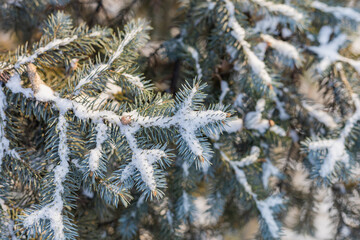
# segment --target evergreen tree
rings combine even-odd
[[[360,67],[360,37],[357,33],[360,15],[356,1],[328,1],[222,0],[164,1],[160,15],[157,1],[124,1],[124,6],[115,15],[109,16],[106,0],[92,2],[73,0],[52,1],[42,0],[4,0],[1,4],[0,28],[15,33],[19,47],[0,56],[0,239],[208,239],[232,235],[236,239],[241,239],[240,232],[251,232],[249,222],[255,218],[258,223],[255,239],[357,239],[360,235],[359,141],[360,101],[358,95]],[[166,9],[177,9],[176,17],[166,13]],[[140,20],[138,16],[150,18],[151,22]]]

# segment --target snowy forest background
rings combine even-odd
[[[360,130],[360,80],[360,2],[355,0],[53,0],[0,0],[0,239],[231,239],[336,240],[360,238]]]

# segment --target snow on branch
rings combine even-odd
[[[177,41],[182,47],[187,52],[190,54],[195,63],[195,67],[198,79],[202,79],[203,75],[203,73],[200,64],[200,56],[198,51],[193,47],[189,45],[184,43],[182,37],[180,37]],[[182,34],[185,34],[185,30],[183,28],[182,30]]]
[[[219,110],[215,110],[195,111],[191,109],[193,99],[199,87],[197,84],[190,92],[188,97],[184,99],[180,106],[172,117],[145,117],[140,115],[135,111],[128,113],[124,113],[122,116],[122,121],[121,132],[126,137],[133,154],[132,160],[125,169],[122,174],[122,182],[129,178],[137,168],[140,172],[145,183],[154,192],[156,188],[154,176],[154,170],[152,164],[167,156],[163,150],[156,149],[149,150],[139,149],[135,135],[139,129],[149,127],[155,127],[167,128],[174,127],[178,130],[181,137],[186,143],[191,152],[202,161],[204,161],[204,150],[199,140],[196,135],[196,131],[210,123],[212,123],[225,120],[228,116],[228,114]]]
[[[61,39],[54,39],[48,43],[48,44],[35,50],[35,51],[32,55],[28,56],[20,56],[18,60],[14,66],[16,67],[14,68],[18,68],[22,65],[32,62],[40,55],[50,50],[56,49],[57,48],[61,46],[64,46],[72,42],[77,39],[77,38],[76,34],[75,36]]]
[[[67,145],[67,136],[66,136],[68,125],[64,114],[60,114],[58,119],[58,123],[56,128],[59,132],[59,141],[58,152],[60,159],[60,163],[53,169],[54,175],[54,179],[55,191],[53,194],[53,201],[45,206],[38,210],[33,211],[32,213],[25,217],[24,222],[24,227],[30,227],[38,224],[40,220],[49,220],[50,228],[53,232],[55,240],[61,240],[65,239],[64,228],[63,215],[62,213],[64,205],[63,198],[64,189],[63,182],[65,181],[67,173],[69,172],[69,156],[69,149]]]
[[[289,119],[289,115],[285,111],[283,106],[285,104],[280,101],[276,94],[281,91],[274,89],[273,82],[268,72],[267,72],[265,63],[251,50],[250,45],[245,39],[246,34],[244,29],[240,25],[236,19],[235,14],[235,7],[233,3],[228,0],[224,0],[226,9],[227,9],[229,15],[228,20],[228,26],[232,29],[231,34],[242,47],[243,51],[247,58],[247,61],[252,71],[265,85],[269,87],[270,92],[270,96],[275,103],[280,113],[280,118],[283,120]],[[286,56],[291,56],[297,58],[293,51],[293,46],[288,44],[284,44],[278,40],[271,38],[272,42],[277,50],[282,53],[291,49],[291,54],[287,53]],[[228,51],[232,57],[234,55],[233,52],[238,50],[232,47],[228,47]],[[234,69],[241,69],[241,66],[234,66]],[[269,40],[269,38],[266,39]]]
[[[186,49],[191,55],[195,62],[195,65],[198,79],[202,79],[203,75],[202,74],[202,70],[199,63],[199,55],[198,51],[194,48],[188,45],[186,45]]]
[[[245,122],[244,126],[248,129],[250,129],[257,130],[260,134],[264,134],[268,129],[273,132],[280,136],[285,136],[286,134],[285,130],[279,126],[275,124],[272,120],[264,119],[262,117],[262,112],[264,111],[265,107],[265,99],[259,99],[257,102],[256,106],[256,110],[251,112],[248,112],[245,117]],[[283,119],[287,119],[288,115],[282,115],[280,111],[280,118]]]
[[[360,100],[356,94],[353,94],[352,97],[355,107],[355,111],[351,117],[347,121],[338,138],[334,139],[314,141],[310,141],[307,148],[311,151],[317,151],[326,149],[327,151],[325,158],[322,164],[319,172],[321,177],[325,178],[329,176],[334,170],[337,162],[341,162],[348,166],[350,157],[346,150],[345,141],[349,137],[357,122],[360,121]]]
[[[59,47],[67,45],[78,39],[78,35],[73,35],[75,36],[59,39],[54,39],[48,43],[46,45],[35,50],[35,52],[29,56],[20,56],[18,60],[15,64],[14,66],[16,69],[25,64],[34,62],[35,59],[40,55],[50,50],[58,49]],[[90,37],[95,37],[99,35],[101,33],[97,32],[93,32],[84,36],[85,38]]]
[[[304,101],[303,100],[302,105],[308,112],[308,113],[318,121],[322,123],[326,126],[331,129],[335,129],[337,126],[337,124],[331,115],[321,109],[322,107],[322,106],[318,104],[313,106],[309,105]]]
[[[292,19],[296,21],[300,21],[303,20],[303,14],[299,12],[294,8],[288,5],[284,4],[280,4],[274,3],[270,1],[260,0],[249,0],[252,2],[260,6],[261,7],[265,8],[270,12],[280,14],[287,17]]]
[[[7,155],[17,159],[20,159],[19,155],[15,150],[10,148],[10,141],[6,138],[5,133],[6,124],[7,120],[5,112],[5,110],[7,106],[6,97],[3,91],[2,87],[0,87],[0,116],[1,120],[0,127],[0,173],[1,171],[3,158]]]
[[[126,167],[122,174],[121,178],[122,182],[131,177],[136,169],[140,172],[141,178],[145,184],[152,192],[156,197],[156,185],[153,165],[167,155],[160,149],[141,149],[135,136],[138,131],[143,128],[156,127],[167,128],[174,127],[178,130],[181,137],[186,143],[191,152],[202,161],[205,160],[203,154],[204,151],[199,139],[197,138],[196,133],[201,128],[211,123],[225,121],[229,114],[219,110],[213,110],[195,111],[192,109],[193,99],[200,87],[198,83],[190,90],[188,96],[178,103],[176,111],[173,116],[159,117],[155,117],[141,116],[136,110],[124,113],[120,116],[114,112],[106,110],[102,111],[96,110],[91,110],[82,104],[73,100],[62,98],[42,81],[36,71],[36,67],[32,64],[28,64],[28,74],[33,87],[34,91],[22,88],[20,78],[17,74],[11,77],[6,86],[12,90],[26,94],[25,96],[34,96],[37,101],[46,102],[53,102],[55,108],[59,109],[60,113],[65,113],[71,109],[79,119],[87,119],[91,120],[95,123],[100,124],[105,120],[112,124],[119,126],[121,132],[125,137],[133,154],[131,161]],[[97,129],[100,138],[97,138],[97,146],[93,153],[90,164],[90,167],[96,170],[98,163],[99,151],[102,143],[105,139],[104,132],[105,128],[102,125]]]
[[[270,159],[266,159],[266,161],[262,164],[262,168],[263,172],[262,177],[263,186],[266,188],[268,188],[269,180],[270,176],[280,176],[280,172],[278,168],[277,168],[271,163]]]
[[[283,93],[275,87],[273,89],[275,94],[271,94],[273,95],[271,97],[273,101],[274,101],[279,112],[279,118],[282,120],[286,120],[290,118],[289,114],[286,111],[284,107],[285,103],[280,101],[277,95],[279,94],[279,95]]]
[[[0,233],[0,237],[9,237],[9,239],[14,240],[18,240],[14,230],[14,221],[12,220],[10,215],[8,211],[9,211],[9,207],[6,205],[4,200],[0,198],[0,206],[2,210],[0,210],[0,214],[1,212],[3,214],[1,220]]]
[[[145,87],[143,83],[141,81],[140,77],[136,76],[134,76],[130,74],[123,73],[122,75],[125,77],[128,82],[142,90],[146,88]]]
[[[311,3],[311,5],[312,7],[323,12],[330,13],[334,15],[337,18],[341,20],[345,18],[348,18],[357,22],[360,22],[360,13],[351,8],[346,7],[334,6],[336,7],[331,6],[319,1],[315,1]]]
[[[106,101],[110,99],[114,99],[114,95],[118,93],[120,93],[124,90],[121,87],[115,84],[114,80],[109,78],[106,83],[104,90],[96,97],[90,97],[86,98],[90,101],[94,101],[92,103],[93,108],[96,109],[98,108],[105,103],[106,103]]]
[[[108,137],[107,133],[108,127],[103,123],[98,123],[96,127],[97,134],[96,135],[96,147],[90,151],[89,158],[89,165],[90,171],[95,172],[99,169],[99,165],[100,159],[102,152],[102,144],[105,142]]]
[[[330,36],[328,31],[320,31],[319,38],[320,46],[308,46],[307,48],[311,51],[318,55],[321,60],[318,66],[318,71],[321,72],[325,70],[329,65],[337,61],[341,61],[350,64],[360,75],[360,61],[358,61],[342,56],[338,53],[339,48],[342,47],[347,40],[347,35],[343,34],[339,34],[337,37],[330,41],[329,40],[329,36]],[[323,26],[325,27],[327,28],[327,26]]]
[[[279,236],[280,229],[275,219],[274,214],[272,208],[277,206],[282,205],[283,201],[279,196],[271,196],[264,200],[259,200],[257,194],[253,192],[251,185],[248,182],[245,173],[241,168],[242,167],[247,166],[256,161],[259,157],[260,151],[258,147],[253,147],[249,156],[244,158],[239,161],[231,161],[228,157],[224,158],[230,165],[233,169],[235,173],[237,180],[244,188],[247,193],[253,198],[260,213],[265,222],[268,227],[269,231],[273,238],[278,238]]]
[[[78,84],[75,88],[76,93],[79,93],[80,88],[84,85],[95,79],[103,72],[109,69],[114,61],[123,53],[124,49],[131,41],[135,39],[137,35],[145,29],[146,29],[146,25],[145,23],[142,23],[138,24],[128,32],[126,32],[123,38],[120,42],[115,52],[114,52],[106,63],[99,64],[95,66],[93,70],[88,74],[86,76],[79,80]]]
[[[256,146],[254,146],[251,148],[250,155],[240,160],[241,161],[232,162],[233,165],[239,168],[251,165],[251,164],[255,163],[258,159],[260,155],[260,148]]]
[[[278,40],[269,35],[265,34],[261,34],[261,38],[272,48],[276,50],[280,55],[288,59],[289,59],[293,60],[296,65],[300,65],[301,64],[301,60],[300,55],[296,48],[292,45],[287,42],[280,40]]]
[[[236,40],[243,48],[244,53],[246,56],[250,67],[254,73],[256,75],[262,80],[265,85],[271,86],[272,80],[266,69],[264,62],[259,59],[250,48],[250,45],[245,39],[246,34],[244,29],[241,26],[236,19],[235,12],[235,8],[233,3],[229,0],[224,0],[226,9],[227,9],[229,15],[228,18],[228,26],[232,29],[231,34]]]

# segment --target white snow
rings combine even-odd
[[[360,55],[360,36],[359,36],[355,37],[355,38],[351,44],[350,49],[351,53],[353,53],[355,55]]]
[[[225,126],[224,127],[226,132],[231,133],[232,133],[236,132],[241,131],[241,130],[243,126],[243,120],[239,118],[236,118],[236,119],[228,121],[227,122]]]
[[[345,18],[348,18],[353,20],[357,22],[360,22],[360,13],[351,8],[345,7],[344,7],[334,6],[336,7],[330,6],[322,2],[316,1],[315,1],[311,3],[311,5],[312,7],[321,11],[333,14],[335,17],[341,20]]]
[[[276,16],[266,16],[261,20],[256,22],[256,24],[252,31],[255,33],[263,33],[274,34],[278,34],[277,26],[279,25],[281,21],[280,17]]]
[[[199,55],[198,51],[194,48],[188,45],[187,44],[186,49],[191,55],[195,62],[195,65],[198,79],[202,79],[203,76],[201,67],[199,61]]]
[[[263,173],[262,174],[262,178],[263,186],[266,188],[268,188],[269,180],[270,176],[279,176],[280,174],[280,172],[278,168],[277,168],[271,163],[270,159],[266,159],[266,163],[265,161],[262,165],[262,169]]]
[[[269,85],[272,81],[270,76],[266,70],[265,64],[258,58],[250,48],[250,44],[246,41],[245,40],[245,31],[240,25],[237,21],[235,15],[235,8],[233,4],[230,0],[224,0],[225,4],[227,10],[229,15],[228,20],[228,26],[232,29],[231,33],[234,38],[242,45],[245,56],[246,55],[248,63],[254,74],[258,76],[264,83],[265,84]]]
[[[285,137],[286,135],[286,131],[284,129],[277,125],[273,125],[269,130],[275,133],[280,136]]]
[[[290,118],[289,114],[286,111],[284,107],[285,103],[280,101],[277,95],[281,93],[276,87],[273,88],[275,93],[274,95],[273,93],[271,97],[273,101],[274,101],[279,112],[279,118],[282,120],[286,120]]]
[[[298,143],[299,139],[299,137],[296,131],[292,129],[291,131],[290,129],[289,136],[293,139],[291,140],[295,143]]]
[[[252,70],[264,83],[265,84],[270,85],[272,82],[271,78],[266,69],[265,63],[258,58],[251,50],[247,45],[243,46],[244,53],[246,54],[248,63],[250,66]]]
[[[288,28],[283,27],[281,31],[281,34],[283,38],[287,38],[291,36],[293,34],[291,30]]]
[[[40,83],[38,92],[35,93],[34,96],[38,101],[46,102],[51,101],[55,101],[56,97],[53,90],[51,88],[44,84],[41,84]]]
[[[6,235],[11,237],[11,240],[18,240],[14,231],[14,222],[15,221],[11,220],[11,217],[8,212],[9,208],[5,203],[5,201],[4,200],[0,198],[0,205],[2,209],[2,212],[5,216],[5,218],[2,218],[2,225],[1,227],[7,227],[7,232],[5,232]],[[2,236],[4,236],[4,231],[3,233],[2,231]],[[4,228],[2,229],[5,230]]]
[[[134,135],[141,127],[148,127],[153,126],[166,127],[175,126],[179,132],[184,141],[186,141],[189,148],[196,156],[202,157],[203,149],[195,133],[197,129],[211,122],[225,120],[227,116],[225,112],[212,110],[202,111],[201,112],[193,111],[191,107],[193,98],[197,90],[195,86],[189,96],[182,104],[173,117],[142,117],[135,111],[122,115],[129,117],[133,122],[129,125],[121,125],[121,131],[126,137],[130,147],[134,153],[132,160],[125,169],[122,177],[122,181],[126,180],[136,168],[140,171],[142,178],[151,190],[155,190],[156,185],[154,180],[152,163],[154,163],[162,157],[166,157],[166,154],[161,150],[142,150],[137,147],[137,141]]]
[[[83,188],[82,194],[91,199],[94,197],[94,192],[89,189],[85,188],[84,190]]]
[[[270,12],[278,13],[282,15],[290,18],[296,21],[300,21],[303,20],[303,14],[299,12],[294,8],[288,5],[284,4],[277,4],[270,1],[260,0],[250,0],[253,2],[264,8],[268,9],[269,13]]]
[[[280,40],[278,40],[269,35],[265,34],[261,34],[261,38],[266,42],[268,43],[270,47],[274,49],[281,55],[289,59],[291,59],[297,64],[301,64],[301,60],[300,55],[296,48],[292,45],[287,42]]]
[[[339,34],[338,36],[329,42],[325,44],[321,44],[318,46],[308,46],[307,48],[311,51],[318,55],[318,56],[321,60],[318,66],[318,71],[321,72],[325,70],[329,65],[337,61],[339,61],[344,62],[350,64],[359,74],[360,72],[360,61],[351,59],[343,56],[338,53],[338,50],[342,47],[343,47],[348,38],[347,35],[343,34]],[[328,31],[324,31],[320,37],[321,41],[325,41],[328,37],[329,32]]]
[[[246,114],[245,120],[245,124],[244,124],[247,129],[253,129],[259,131],[263,135],[270,126],[269,121],[266,119],[262,119],[262,113],[264,110],[265,104],[265,100],[263,99],[259,99],[256,105],[256,111],[253,111]]]
[[[137,34],[143,30],[144,26],[142,25],[138,25],[138,26],[133,28],[130,32],[128,32],[120,42],[119,46],[106,63],[96,65],[92,71],[87,75],[81,79],[80,80],[78,84],[75,88],[76,93],[78,94],[81,87],[86,84],[95,79],[104,71],[108,69],[109,69],[112,64],[122,53],[125,47],[135,38]]]
[[[211,214],[209,211],[210,207],[211,207],[208,203],[205,197],[201,196],[197,197],[196,197],[193,202],[196,210],[194,218],[194,223],[195,225],[200,227],[203,226],[207,226],[215,224],[217,222],[217,218],[211,215]]]
[[[7,155],[17,159],[20,159],[20,157],[16,150],[10,148],[10,142],[6,137],[6,133],[5,131],[7,123],[7,119],[6,116],[5,111],[7,107],[6,95],[3,91],[2,87],[0,87],[0,116],[1,120],[0,127],[0,173],[2,169],[3,158]]]
[[[318,37],[318,41],[321,45],[326,44],[329,42],[331,34],[333,33],[333,31],[332,27],[331,27],[327,25],[323,26],[322,26],[320,30],[317,39]]]
[[[130,82],[132,84],[140,89],[142,89],[142,91],[145,87],[143,83],[141,81],[140,77],[136,76],[134,76],[130,74],[123,73],[122,75],[125,76],[126,80]]]
[[[322,110],[322,106],[318,104],[312,106],[303,101],[302,104],[303,107],[307,110],[310,115],[326,126],[331,129],[333,129],[337,128],[337,124],[331,115],[330,115],[326,112]]]
[[[165,152],[160,149],[152,149],[148,150],[139,148],[137,142],[135,135],[141,128],[156,127],[168,128],[174,126],[177,128],[183,140],[185,141],[192,152],[201,159],[205,159],[203,155],[203,149],[199,140],[196,136],[196,131],[200,128],[210,123],[217,121],[224,121],[227,117],[227,113],[217,110],[196,111],[192,110],[192,101],[198,89],[198,85],[193,88],[188,97],[171,117],[146,117],[140,116],[135,110],[129,113],[125,113],[121,116],[111,111],[107,111],[91,110],[82,104],[74,100],[58,97],[60,96],[44,84],[35,95],[31,89],[24,89],[21,85],[19,76],[11,78],[9,86],[18,92],[24,93],[26,97],[33,95],[38,101],[53,101],[55,106],[58,108],[61,114],[65,114],[68,110],[72,109],[76,117],[83,119],[89,119],[96,123],[100,123],[105,119],[111,124],[115,124],[119,126],[121,132],[125,137],[133,153],[132,158],[128,165],[124,169],[121,177],[121,181],[125,181],[133,174],[136,169],[140,172],[143,181],[155,195],[156,193],[156,181],[155,181],[153,164],[166,156]],[[101,154],[100,147],[102,146],[98,145],[90,155],[90,168],[96,170],[98,166],[98,160]],[[97,143],[104,141],[104,136],[100,134]],[[129,119],[128,123],[122,121],[122,119]]]
[[[226,81],[222,80],[221,83],[221,94],[219,98],[219,102],[221,105],[226,95],[230,90],[228,83]]]
[[[3,159],[6,153],[10,150],[9,143],[10,143],[8,139],[7,139],[5,135],[6,119],[5,110],[7,106],[6,97],[4,93],[2,88],[0,86],[0,114],[2,122],[0,124],[0,166],[0,170],[1,172]]]
[[[183,173],[184,177],[188,177],[189,173],[189,167],[190,167],[187,161],[185,159],[182,165]]]
[[[234,107],[241,107],[243,106],[243,102],[244,94],[240,93],[241,94],[238,94],[234,102]]]
[[[189,200],[190,202],[188,195],[185,190],[183,190],[182,199],[183,197],[182,201],[183,199],[183,207],[185,214],[188,214],[190,209],[190,204]]]
[[[248,166],[256,162],[258,159],[260,155],[260,148],[256,146],[252,146],[250,153],[250,155],[243,158],[240,161],[232,162],[232,166],[233,165],[239,168],[243,167]]]
[[[216,2],[209,1],[207,2],[208,4],[208,9],[209,11],[213,10],[216,4]]]
[[[73,37],[69,37],[61,39],[56,39],[56,38],[51,41],[46,45],[43,47],[36,49],[34,53],[32,55],[28,56],[20,56],[17,62],[14,66],[16,67],[14,68],[19,68],[21,65],[32,62],[40,55],[52,49],[55,49],[61,46],[64,46],[72,42],[78,38],[75,34]]]
[[[108,138],[107,131],[108,127],[103,123],[98,123],[96,127],[97,134],[96,137],[96,147],[90,151],[89,158],[89,167],[92,172],[98,171],[100,158],[102,154],[102,145],[106,140]]]
[[[356,124],[360,119],[360,101],[357,95],[353,93],[352,98],[356,109],[352,116],[348,119],[338,138],[334,139],[326,140],[313,141],[309,143],[309,150],[316,150],[327,149],[327,153],[323,163],[322,163],[320,171],[320,175],[324,178],[329,176],[334,170],[335,166],[337,162],[342,162],[347,166],[349,162],[349,156],[346,150],[345,143],[346,140],[350,135]]]
[[[16,73],[9,79],[10,80],[6,83],[6,87],[10,89],[13,93],[21,93],[24,95],[28,98],[33,96],[32,90],[30,89],[26,89],[22,87],[21,82],[20,75]]]
[[[282,198],[275,196],[271,196],[264,200],[258,200],[257,194],[252,191],[252,187],[248,182],[245,173],[240,167],[247,166],[251,163],[255,161],[247,161],[248,164],[238,164],[239,162],[230,161],[228,158],[224,158],[230,165],[233,169],[236,175],[237,180],[244,188],[247,193],[252,196],[252,197],[255,202],[260,214],[266,223],[273,238],[278,238],[279,236],[280,229],[276,222],[271,208],[282,204]],[[258,154],[260,150],[256,147],[252,149],[252,154],[248,157],[253,158]]]
[[[50,227],[53,231],[55,240],[65,240],[64,230],[64,226],[63,217],[62,213],[64,205],[62,195],[64,191],[63,182],[65,181],[67,173],[69,172],[69,166],[68,159],[69,150],[67,144],[67,138],[66,134],[68,125],[64,116],[65,115],[60,114],[56,128],[59,132],[59,142],[58,151],[60,159],[60,163],[54,169],[54,179],[55,191],[53,194],[53,201],[40,209],[34,211],[24,219],[24,226],[29,227],[35,225],[42,219],[46,219],[50,221]]]
[[[275,220],[273,214],[271,207],[274,207],[283,203],[281,197],[276,196],[272,196],[263,201],[256,200],[257,206],[261,214],[261,215],[268,226],[269,230],[271,234],[274,238],[278,238],[279,236],[280,229]]]

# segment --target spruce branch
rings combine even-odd
[[[59,133],[59,142],[58,151],[60,162],[54,169],[54,179],[55,191],[52,197],[53,201],[47,205],[43,206],[38,210],[32,212],[24,218],[23,223],[26,228],[32,227],[37,228],[41,220],[49,220],[50,228],[53,233],[53,238],[56,240],[61,240],[66,239],[64,231],[65,225],[64,227],[63,212],[64,204],[63,200],[64,188],[63,184],[69,171],[69,149],[67,143],[67,128],[68,126],[67,121],[63,113],[59,114],[58,122],[56,128]]]
[[[347,150],[346,145],[346,141],[351,135],[351,133],[356,126],[356,124],[360,119],[360,101],[357,95],[353,93],[352,97],[355,107],[355,111],[351,117],[347,119],[345,125],[341,131],[339,137],[334,139],[320,140],[316,141],[312,140],[312,141],[305,142],[309,151],[317,151],[326,150],[326,153],[322,163],[320,164],[319,175],[323,178],[327,178],[331,180],[331,174],[334,172],[336,164],[339,162],[343,163],[347,167],[349,166],[350,156]]]
[[[248,182],[245,172],[242,168],[250,165],[257,161],[259,157],[260,153],[260,149],[254,146],[251,150],[250,155],[244,158],[239,161],[232,161],[222,153],[224,160],[228,162],[234,171],[238,182],[240,184],[243,186],[247,194],[249,194],[255,202],[259,212],[266,225],[266,228],[270,233],[273,238],[279,238],[280,234],[280,230],[279,223],[276,219],[274,215],[277,212],[271,209],[275,207],[277,208],[283,204],[283,199],[279,196],[271,196],[264,200],[259,200],[257,194],[253,192],[251,185]]]
[[[261,0],[251,0],[249,1],[257,5],[263,9],[265,9],[271,13],[273,13],[288,17],[288,18],[292,19],[296,22],[298,22],[302,21],[304,17],[302,13],[298,11],[293,7],[285,4],[281,4],[275,3],[271,1]]]
[[[335,17],[341,20],[345,18],[348,18],[354,21],[359,22],[360,22],[360,13],[351,8],[346,7],[334,6],[330,6],[325,3],[319,1],[315,1],[311,3],[311,5],[312,7],[320,11],[333,14]]]
[[[75,87],[75,95],[78,95],[83,85],[85,85],[91,81],[93,81],[101,74],[110,68],[116,59],[120,57],[120,56],[123,52],[126,46],[132,42],[130,41],[132,41],[137,38],[139,34],[148,30],[149,30],[149,27],[145,21],[140,21],[135,23],[135,26],[131,28],[131,29],[124,33],[124,35],[117,47],[114,53],[109,56],[109,58],[107,62],[95,65],[94,67],[89,73],[79,80],[78,84]],[[133,79],[129,80],[133,82]]]

